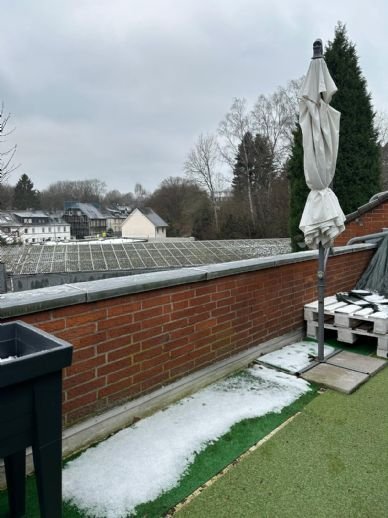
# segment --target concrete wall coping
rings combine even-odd
[[[313,250],[258,258],[208,265],[156,272],[77,283],[4,294],[0,295],[0,320],[33,313],[77,304],[86,303],[169,287],[214,279],[306,261],[317,259],[319,251]],[[333,248],[330,256],[334,256],[368,250],[375,248],[376,244],[358,244]]]

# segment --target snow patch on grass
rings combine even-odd
[[[63,489],[64,499],[70,501],[89,516],[112,518],[124,517],[133,512],[137,505],[153,500],[178,484],[180,479],[199,452],[223,435],[236,423],[244,419],[262,416],[270,412],[279,412],[309,390],[309,384],[304,380],[261,366],[254,366],[238,374],[216,383],[141,421],[111,437],[67,464],[63,473]]]
[[[9,357],[1,358],[0,359],[0,363],[5,363],[13,360],[17,358],[16,356],[7,356]]]
[[[264,355],[259,358],[259,360],[269,365],[283,369],[291,373],[299,372],[310,364],[312,360],[311,356],[317,356],[318,352],[318,343],[307,341],[302,341],[300,342],[288,345],[280,349]],[[324,352],[325,356],[333,352],[334,348],[326,344],[324,346]]]

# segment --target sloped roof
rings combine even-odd
[[[12,211],[12,214],[14,214],[18,217],[23,218],[50,218],[51,216],[45,212],[40,210],[31,211],[31,210],[20,210],[15,211]]]
[[[90,219],[105,219],[110,216],[108,216],[105,214],[98,208],[94,205],[90,203],[74,202],[65,202],[65,210],[70,209],[78,209]]]
[[[157,214],[149,207],[143,207],[137,209],[145,216],[157,227],[168,227],[168,224]]]
[[[38,210],[34,211],[14,211],[6,213],[13,218],[17,222],[16,224],[20,225],[19,221],[15,217],[15,216],[21,219],[26,218],[31,218],[29,219],[37,218],[41,219],[44,218],[47,223],[59,223],[61,224],[66,223],[62,216],[63,212],[48,212]]]
[[[352,213],[346,216],[346,224],[352,221],[385,202],[388,201],[388,191],[384,192],[378,193],[373,196],[368,203],[364,204]]]
[[[15,219],[15,218],[11,212],[0,212],[0,225],[5,226],[11,225],[14,226],[21,226],[21,223]]]

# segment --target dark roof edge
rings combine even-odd
[[[373,196],[372,200],[358,208],[355,212],[348,214],[346,217],[345,223],[348,223],[356,219],[362,215],[383,203],[388,200],[388,191],[380,193]]]

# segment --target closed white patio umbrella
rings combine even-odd
[[[302,130],[304,155],[304,171],[306,182],[310,190],[299,226],[304,234],[306,245],[310,248],[319,250],[318,285],[318,361],[324,361],[324,293],[325,247],[328,251],[334,240],[344,229],[345,217],[334,192],[329,188],[334,177],[338,150],[340,118],[340,113],[329,105],[331,100],[337,89],[330,75],[323,57],[321,40],[315,40],[313,47],[313,56],[307,74],[300,91],[299,116],[299,122]]]

